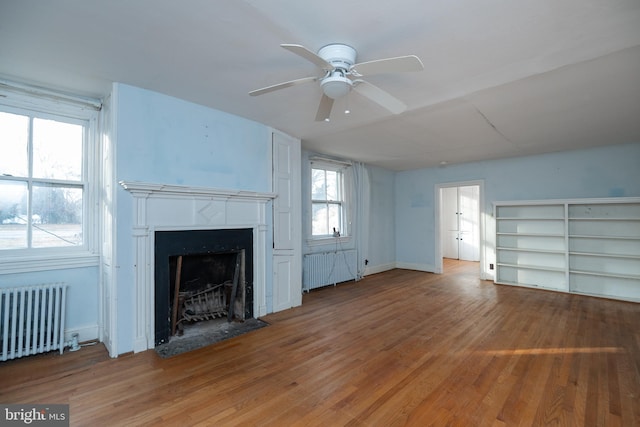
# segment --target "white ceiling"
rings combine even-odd
[[[294,0],[109,0],[0,0],[0,76],[91,96],[105,96],[114,81],[153,90],[255,120],[301,138],[306,149],[347,157],[394,170],[404,170],[448,164],[640,141],[640,0],[469,0],[447,1],[403,0],[376,3],[369,0],[328,0],[317,2]],[[358,49],[358,62],[410,54],[420,56],[426,68],[423,72],[371,76],[367,80],[407,103],[408,111],[396,116],[356,93],[349,95],[350,115],[343,115],[344,100],[336,100],[330,123],[314,121],[321,92],[316,83],[293,87],[256,97],[248,97],[248,91],[288,80],[319,74],[314,65],[278,46],[282,43],[297,43],[315,51],[328,43],[346,43]]]

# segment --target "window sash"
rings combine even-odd
[[[345,189],[345,166],[329,163],[325,164],[320,162],[313,161],[311,165],[311,216],[310,235],[312,239],[324,239],[334,237],[334,229],[339,232],[342,237],[348,235],[347,224],[347,205]]]
[[[90,148],[91,130],[97,121],[97,114],[93,111],[80,111],[74,116],[47,111],[43,106],[43,112],[32,109],[39,103],[35,98],[29,105],[30,108],[23,108],[18,105],[0,105],[0,112],[26,117],[28,123],[26,171],[26,175],[0,175],[0,184],[8,184],[12,183],[26,186],[25,227],[25,237],[18,236],[17,239],[26,239],[17,243],[0,239],[0,253],[4,255],[17,256],[35,256],[39,254],[49,256],[52,250],[58,253],[84,251],[90,250],[88,227],[96,221],[88,211],[90,194],[89,179],[89,156],[96,151]],[[74,149],[81,149],[79,164],[75,163],[79,168],[70,176],[66,174],[57,176],[61,179],[34,176],[34,122],[40,120],[54,121],[53,126],[76,125],[81,126],[80,145]],[[34,194],[42,191],[49,192],[47,196],[57,198],[64,206],[68,202],[75,203],[76,216],[78,220],[64,226],[53,224],[38,224],[43,218],[38,218],[34,210]],[[16,238],[16,231],[12,230],[5,239]],[[60,229],[66,229],[61,234]],[[68,199],[71,194],[75,195]],[[63,164],[65,159],[61,158]],[[68,169],[69,165],[64,165]]]
[[[343,229],[344,219],[344,208],[342,202],[313,201],[312,206],[313,217],[312,224],[312,235],[315,237],[326,237],[334,235],[334,230],[342,233],[346,233]]]

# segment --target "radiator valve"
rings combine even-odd
[[[70,341],[66,342],[65,344],[68,348],[69,346],[69,351],[77,351],[81,349],[80,345],[79,344],[79,334],[77,333],[73,333]]]

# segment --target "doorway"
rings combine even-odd
[[[436,215],[438,237],[436,243],[436,271],[442,273],[446,264],[442,259],[478,262],[482,260],[482,228],[480,211],[483,183],[477,181],[436,185],[437,210]],[[478,275],[483,276],[480,270]]]

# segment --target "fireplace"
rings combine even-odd
[[[155,346],[168,342],[170,337],[197,322],[218,319],[226,321],[242,321],[253,317],[253,230],[249,228],[239,229],[191,230],[169,231],[156,231],[154,252],[155,268]]]
[[[156,232],[235,230],[247,229],[252,231],[252,240],[245,249],[246,268],[250,269],[252,277],[245,279],[251,286],[253,304],[246,304],[252,311],[254,318],[267,314],[267,265],[271,264],[267,247],[267,207],[269,202],[275,198],[275,194],[238,190],[229,190],[128,181],[120,181],[120,185],[133,196],[131,225],[134,244],[132,249],[133,283],[131,308],[133,351],[138,352],[156,347],[157,338],[167,333],[166,311],[156,317],[156,286],[155,245]],[[161,261],[165,266],[165,285],[169,280],[170,275],[167,258],[180,254],[177,252],[171,255],[167,254]],[[216,252],[215,248],[191,248],[192,254]],[[108,314],[115,320],[118,314],[114,307]],[[164,332],[156,333],[157,325],[162,325]],[[165,302],[169,297],[169,290],[165,290]],[[166,319],[157,322],[157,317]]]

